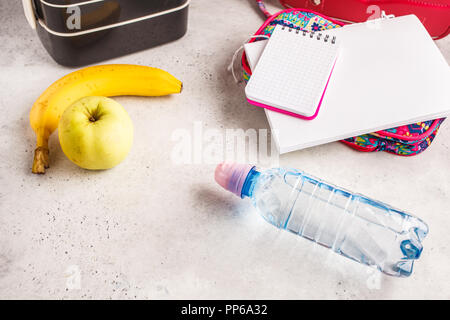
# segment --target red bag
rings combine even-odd
[[[392,14],[396,16],[400,16],[410,14],[415,14],[421,21],[432,37],[435,39],[443,38],[450,33],[450,0],[280,0],[282,5],[289,8],[303,8],[319,12],[327,16],[346,22],[363,22],[369,19],[379,18],[383,10],[387,15]]]

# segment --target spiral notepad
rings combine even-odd
[[[334,67],[337,58],[339,45],[337,37],[322,33],[302,31],[298,29],[290,28],[277,25],[262,54],[249,82],[245,90],[248,101],[254,105],[305,119],[314,119],[317,115]]]

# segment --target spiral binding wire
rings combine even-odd
[[[281,30],[286,30],[287,28],[288,32],[296,31],[295,32],[296,34],[300,34],[300,33],[304,36],[306,36],[308,33],[311,39],[312,38],[316,37],[317,40],[321,40],[322,38],[322,36],[324,36],[323,40],[324,42],[328,42],[330,37],[330,35],[326,34],[325,35],[321,32],[317,32],[305,30],[302,30],[298,28],[294,28],[283,26],[282,26]],[[333,36],[330,42],[335,45],[336,41],[336,36]],[[317,37],[316,35],[317,33]]]

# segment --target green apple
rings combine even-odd
[[[82,168],[94,170],[99,170],[112,168],[124,160],[131,148],[133,140],[133,127],[131,119],[125,109],[118,102],[106,97],[90,96],[78,100],[66,109],[60,119],[58,129],[59,140],[63,151],[70,160]]]

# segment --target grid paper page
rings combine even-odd
[[[320,40],[317,39],[319,33],[308,33],[304,35],[303,31],[298,32],[294,29],[283,28],[279,24],[275,29],[260,59],[246,88],[247,99],[305,116],[312,116],[316,111],[325,88],[337,56],[338,44],[332,42],[330,37],[327,42],[323,41],[326,35],[322,34]]]

